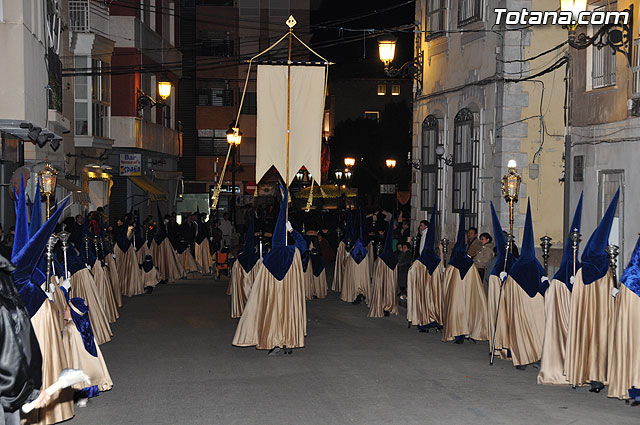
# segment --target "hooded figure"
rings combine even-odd
[[[257,270],[255,280],[234,336],[233,345],[244,347],[255,346],[259,349],[267,349],[274,353],[279,352],[281,347],[290,353],[292,348],[304,347],[304,338],[306,334],[306,309],[301,255],[307,248],[303,237],[286,222],[287,206],[287,188],[281,187],[283,197],[272,239],[272,249],[264,257],[262,263],[256,263]],[[295,241],[295,246],[287,246],[287,229]]]
[[[434,204],[429,226],[426,232],[422,251],[409,270],[407,282],[407,320],[412,324],[420,327],[421,331],[431,327],[441,328],[443,323],[442,315],[444,264],[435,251],[435,232],[436,208]]]
[[[506,348],[510,348],[513,366],[523,366],[539,361],[541,357],[545,322],[544,299],[542,295],[548,286],[547,279],[544,275],[544,269],[535,256],[534,238],[530,204],[528,200],[522,246],[520,256],[511,268],[504,284],[503,292],[506,321],[507,321]]]
[[[311,267],[312,290],[314,296],[320,299],[326,298],[328,289],[325,270],[325,263],[321,253],[315,249],[309,252]]]
[[[66,318],[63,330],[63,339],[71,368],[83,370],[89,377],[91,386],[85,387],[85,383],[74,384],[73,388],[81,392],[81,398],[92,398],[98,396],[100,392],[109,390],[114,386],[100,349],[95,340],[88,312],[89,309],[82,298],[76,297],[69,300],[65,290],[69,310],[69,314]]]
[[[515,261],[514,257],[511,251],[507,252],[507,245],[505,237],[493,204],[491,201],[492,220],[497,254],[495,265],[491,271],[488,281],[488,304],[489,344],[493,345],[495,339],[495,355],[505,359],[510,357],[507,340],[507,325],[505,297],[503,292],[505,279]]]
[[[357,223],[356,228],[358,232],[358,236],[353,242],[351,249],[345,261],[343,275],[343,279],[341,283],[341,299],[346,302],[360,303],[363,297],[368,305],[370,301],[370,289],[371,283],[368,251],[364,240],[362,224],[363,225],[361,218],[357,218]],[[356,217],[359,217],[359,212]]]
[[[369,312],[368,316],[373,318],[380,317],[391,314],[398,315],[397,303],[398,283],[398,258],[396,254],[393,250],[393,236],[395,217],[395,212],[393,212],[385,237],[384,249],[375,262],[373,277],[373,285]]]
[[[117,266],[114,257],[111,252],[107,252],[106,241],[104,230],[103,216],[100,216],[99,221],[99,239],[101,242],[101,248],[104,254],[105,273],[108,275],[108,279],[110,283],[116,304],[118,308],[122,307],[122,290],[118,274]]]
[[[640,399],[640,255],[640,237],[635,247],[629,264],[622,274],[620,291],[616,297],[616,309],[614,327],[613,346],[611,351],[609,385],[608,396],[623,399]]]
[[[608,355],[611,345],[614,305],[614,299],[611,295],[615,280],[609,269],[609,257],[605,251],[618,202],[619,193],[618,189],[598,226],[589,239],[582,254],[582,266],[576,275],[571,296],[571,307],[567,340],[567,348],[565,362],[565,372],[571,386],[580,386],[586,383],[591,383],[593,392],[599,392],[608,381]]]
[[[464,205],[461,213],[457,240],[444,278],[446,291],[444,296],[443,313],[444,327],[442,340],[446,342],[456,339],[456,343],[463,343],[465,336],[474,340],[488,340],[487,315],[487,300],[478,271],[472,259],[466,254],[465,233],[465,216]]]
[[[129,297],[142,294],[144,291],[138,265],[138,260],[135,251],[135,247],[132,246],[131,239],[133,231],[130,215],[128,215],[118,235],[114,249],[120,282],[122,294]]]
[[[250,214],[248,228],[246,235],[244,247],[242,251],[237,258],[233,265],[231,276],[231,318],[237,318],[241,317],[246,303],[251,291],[258,269],[257,264],[260,260],[259,254],[256,252],[254,236],[255,232],[255,223],[253,209]]]
[[[341,241],[339,243],[336,253],[334,272],[334,278],[332,286],[332,290],[336,292],[342,292],[342,284],[344,272],[344,267],[348,254],[348,247],[350,245],[353,232],[352,217],[351,211],[347,211],[347,216],[345,234]]]
[[[186,277],[187,275],[184,265],[180,260],[177,253],[171,244],[167,236],[167,231],[158,205],[157,212],[158,217],[157,222],[157,232],[151,244],[151,252],[155,263],[159,270],[162,281],[174,281]]]
[[[537,378],[538,384],[561,385],[570,384],[564,372],[566,344],[571,305],[571,292],[575,275],[581,266],[576,253],[574,256],[570,234],[575,231],[580,232],[582,204],[582,193],[575,211],[569,232],[566,236],[564,251],[560,266],[550,283],[550,285],[545,294],[545,330],[540,370]]]
[[[39,284],[33,283],[32,278],[36,267],[44,253],[46,244],[54,229],[67,203],[67,199],[54,211],[49,220],[42,225],[32,237],[28,236],[27,214],[24,184],[22,184],[20,195],[16,203],[16,237],[13,249],[12,261],[15,266],[12,275],[16,288],[31,317],[31,323],[42,354],[42,387],[47,387],[56,381],[61,371],[68,367],[61,332],[60,319],[63,307],[52,302]],[[29,423],[41,422],[46,423],[52,423],[64,421],[74,416],[73,391],[63,391],[57,398],[45,407],[34,411],[28,416]]]
[[[210,274],[212,265],[212,257],[210,252],[209,239],[210,236],[208,227],[202,219],[201,214],[197,213],[197,234],[195,240],[195,259],[201,273],[206,274]]]

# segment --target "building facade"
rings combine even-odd
[[[564,82],[565,70],[561,64],[568,47],[562,44],[567,38],[566,30],[552,25],[533,27],[496,25],[495,7],[505,7],[510,10],[532,9],[532,1],[456,0],[416,1],[416,55],[423,57],[422,91],[417,91],[414,101],[413,144],[412,156],[421,167],[413,173],[412,215],[414,230],[420,219],[429,219],[432,207],[437,207],[440,236],[455,240],[459,213],[465,208],[467,225],[492,234],[490,200],[494,204],[505,229],[509,224],[509,208],[502,198],[501,179],[507,171],[507,162],[513,159],[522,178],[520,200],[515,209],[515,236],[519,242],[528,197],[531,201],[535,237],[547,235],[554,239],[554,259],[559,262],[563,238],[563,204]],[[535,10],[556,10],[558,3],[551,0],[536,2]],[[554,63],[558,69],[548,71]]]
[[[615,53],[608,45],[600,49],[593,47],[571,51],[571,63],[570,148],[571,165],[567,173],[567,179],[570,185],[571,208],[575,207],[582,192],[584,192],[584,203],[582,221],[583,240],[585,240],[598,223],[617,189],[621,189],[621,193],[609,242],[620,247],[618,262],[619,270],[628,263],[638,236],[638,220],[634,214],[640,206],[637,196],[640,176],[636,164],[639,156],[636,150],[640,139],[640,59],[638,51],[640,44],[638,21],[640,17],[638,2],[621,0],[617,2],[587,2],[590,10],[624,10],[633,6],[630,61],[623,53]],[[594,34],[600,27],[578,27],[577,32],[585,32],[590,35]]]

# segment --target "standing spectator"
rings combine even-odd
[[[429,226],[429,224],[427,220],[421,220],[419,225],[418,228],[418,233],[416,237],[419,245],[418,244],[419,248],[415,254],[414,259],[418,257],[421,253],[423,249],[426,238],[426,232]]]
[[[467,231],[467,240],[466,249],[467,255],[473,259],[479,253],[482,248],[482,243],[478,240],[477,235],[477,227],[470,227]]]
[[[229,213],[225,212],[222,219],[220,221],[219,227],[222,233],[223,245],[231,246],[231,239],[233,235],[234,231],[232,223],[229,220]]]
[[[398,286],[401,293],[401,298],[406,299],[407,280],[409,268],[410,268],[413,261],[410,244],[401,242],[397,244],[398,250],[398,262],[397,266],[398,270]]]
[[[494,255],[494,250],[495,244],[493,243],[491,235],[488,233],[482,233],[479,238],[479,240],[482,245],[481,249],[475,257],[474,260],[480,274],[481,279],[484,279],[485,271],[491,259]]]

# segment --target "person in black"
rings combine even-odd
[[[39,345],[31,325],[29,315],[16,289],[11,276],[14,266],[4,257],[0,256],[0,406],[0,424],[15,425],[20,424],[20,408],[24,404],[37,399],[37,407],[44,406],[48,398],[45,392],[39,393],[42,385],[42,356]]]

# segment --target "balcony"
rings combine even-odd
[[[94,33],[107,37],[109,34],[109,9],[102,3],[92,0],[69,0],[69,19],[71,32]]]
[[[115,116],[111,116],[111,136],[115,141],[112,148],[135,148],[164,153],[168,155],[181,156],[181,135],[177,131],[152,122],[135,117]]]

